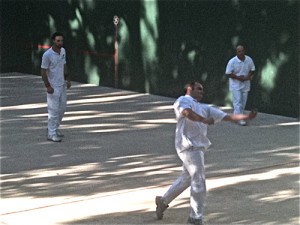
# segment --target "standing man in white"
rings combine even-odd
[[[66,52],[63,46],[64,36],[61,32],[57,32],[52,35],[53,46],[44,53],[42,57],[41,70],[41,75],[47,90],[48,119],[48,140],[55,142],[59,142],[64,135],[60,132],[59,127],[65,112],[66,111],[67,99],[66,89],[71,87],[70,77],[66,63]]]
[[[225,74],[229,77],[229,88],[232,93],[233,98],[233,102],[234,114],[243,114],[247,102],[248,94],[250,90],[250,82],[255,74],[255,66],[253,61],[251,57],[245,55],[245,49],[243,45],[238,45],[236,49],[236,56],[230,59],[227,65]],[[244,120],[240,120],[239,124],[245,127],[246,123]]]

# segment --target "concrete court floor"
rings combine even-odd
[[[172,105],[175,99],[159,96],[73,82],[73,86],[68,92],[68,107],[61,128],[65,135],[62,143],[53,143],[46,140],[47,113],[45,91],[40,76],[17,73],[6,73],[0,75],[1,93],[1,191],[0,224],[21,225],[73,224],[185,224],[189,213],[189,190],[187,190],[174,201],[166,212],[163,220],[156,221],[154,199],[156,195],[162,195],[179,174],[181,169],[181,164],[174,150],[174,135],[175,123]],[[206,224],[299,224],[299,120],[294,118],[259,113],[257,118],[244,127],[228,122],[223,122],[210,127],[208,135],[213,145],[206,154],[206,167],[208,195],[205,216]]]

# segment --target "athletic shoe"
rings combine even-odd
[[[163,218],[163,213],[169,206],[170,205],[166,205],[163,201],[163,198],[160,196],[156,196],[155,200],[156,206],[157,204],[156,211],[157,219],[160,220]]]
[[[242,120],[241,119],[238,123],[240,124],[238,125],[245,126],[246,126],[246,121]]]
[[[190,225],[205,225],[203,221],[201,220],[203,219],[197,219],[189,217],[187,223]]]
[[[61,138],[56,135],[52,135],[51,137],[49,134],[47,139],[50,141],[57,142],[61,142]]]
[[[58,128],[56,131],[56,135],[59,137],[64,137],[64,135]]]

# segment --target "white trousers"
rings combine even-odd
[[[54,93],[52,94],[47,93],[48,114],[48,135],[55,135],[58,128],[59,127],[64,115],[65,111],[66,111],[67,99],[66,89],[66,85],[65,85],[57,87],[53,87],[54,89]]]
[[[244,112],[247,101],[248,95],[248,91],[238,90],[232,90],[233,102],[233,106],[234,110],[233,113],[236,114],[243,114]]]
[[[191,205],[190,216],[191,218],[202,219],[203,215],[206,198],[206,189],[205,174],[204,157],[204,153],[203,149],[196,148],[191,148],[182,152],[178,153],[179,158],[183,161],[183,170],[181,174],[171,186],[168,190],[163,197],[165,204],[168,204],[176,198],[180,194],[189,187],[191,187],[190,194],[190,207]]]

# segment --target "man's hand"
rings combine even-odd
[[[66,81],[67,88],[68,90],[71,86],[71,81]]]
[[[243,81],[247,80],[245,76],[238,76],[237,79],[242,82],[245,82]]]
[[[241,82],[244,82],[245,81],[245,77],[244,76],[240,76],[233,74],[235,73],[230,73],[232,74],[229,74],[229,77],[233,79],[235,79]]]
[[[54,93],[54,89],[50,86],[48,86],[47,89],[47,93],[52,94]]]

